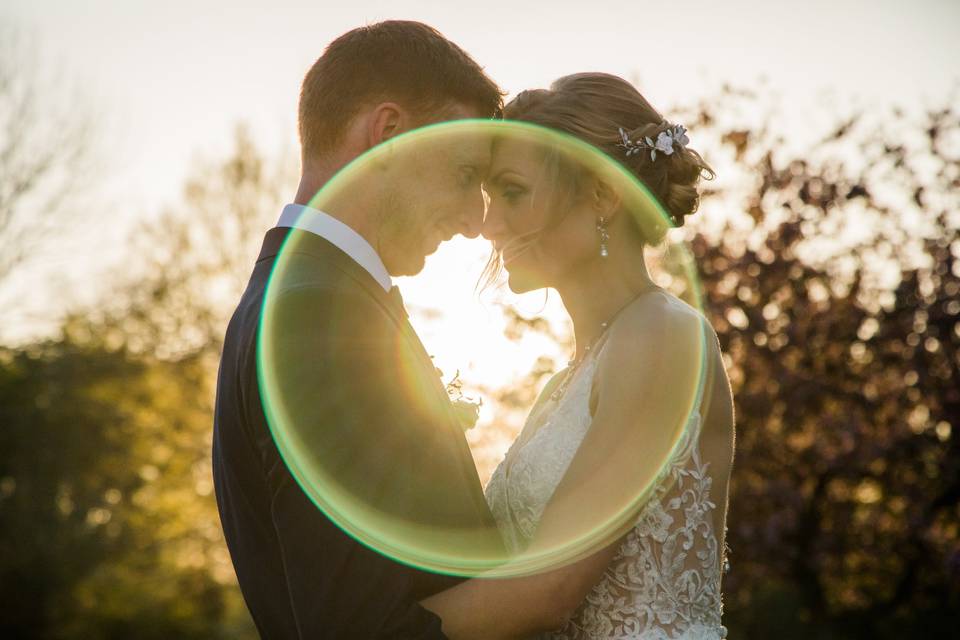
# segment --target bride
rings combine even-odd
[[[672,452],[649,493],[624,526],[606,537],[603,544],[562,567],[523,577],[470,580],[421,603],[439,615],[449,638],[541,637],[714,640],[727,635],[722,623],[721,578],[725,561],[726,508],[734,438],[732,399],[716,336],[702,314],[653,284],[644,262],[644,247],[660,243],[667,227],[630,215],[609,185],[528,143],[504,139],[496,143],[486,188],[490,199],[482,234],[491,241],[514,292],[556,288],[573,322],[577,353],[569,366],[546,385],[519,436],[492,477],[485,494],[509,549],[517,552],[560,539],[598,509],[628,502],[651,468],[661,466],[655,451]],[[561,77],[549,90],[524,91],[505,108],[504,116],[571,134],[608,154],[648,187],[676,227],[698,208],[698,179],[713,172],[689,144],[683,128],[669,123],[625,80],[596,72]]]

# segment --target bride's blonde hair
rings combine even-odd
[[[528,90],[521,93],[504,108],[504,118],[528,122],[560,131],[578,138],[600,149],[623,166],[644,184],[659,201],[676,227],[683,226],[685,217],[694,213],[699,205],[698,183],[701,177],[712,179],[715,173],[696,151],[685,145],[675,145],[673,154],[657,154],[653,160],[648,152],[627,155],[622,145],[621,129],[632,140],[657,139],[660,134],[673,128],[674,124],[666,121],[630,83],[614,75],[596,72],[567,75],[555,81],[549,89]],[[662,239],[662,232],[640,229],[645,243],[656,244]]]
[[[658,153],[653,159],[649,152],[627,154],[622,136],[634,141],[656,140],[661,133],[675,130],[675,124],[669,122],[627,81],[611,74],[588,72],[560,77],[548,89],[524,90],[504,107],[504,119],[526,122],[566,133],[594,146],[616,161],[646,186],[668,215],[669,221],[652,216],[633,216],[634,226],[644,244],[653,245],[660,243],[669,227],[682,227],[685,218],[697,210],[700,199],[698,187],[701,178],[712,179],[715,175],[712,169],[695,150],[686,145],[674,144],[672,154]],[[556,183],[551,191],[555,203],[576,197],[582,175],[581,168],[565,161],[564,154],[548,153],[544,156],[549,174]],[[534,243],[539,235],[560,223],[568,207],[550,206],[551,218],[543,228],[516,239],[516,244],[525,249]],[[485,288],[497,280],[503,267],[499,254],[493,253],[478,284]]]

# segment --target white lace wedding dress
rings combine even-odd
[[[672,640],[717,640],[727,635],[721,621],[722,536],[715,533],[710,514],[716,507],[710,496],[712,481],[708,464],[701,461],[699,449],[700,411],[693,412],[683,440],[669,466],[601,580],[562,629],[542,637],[546,638]],[[489,481],[485,495],[510,551],[522,550],[532,538],[544,509],[568,467],[590,425],[589,399],[595,364],[602,356],[602,346],[582,362],[560,399],[547,401],[528,418],[523,430]]]

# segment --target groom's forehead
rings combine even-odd
[[[472,131],[455,132],[446,142],[452,156],[457,163],[486,169],[491,161],[491,146],[490,137],[487,133]]]

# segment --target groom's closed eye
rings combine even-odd
[[[476,166],[470,165],[460,165],[459,178],[460,185],[464,188],[472,187],[474,184],[478,184],[480,179],[480,171]]]

